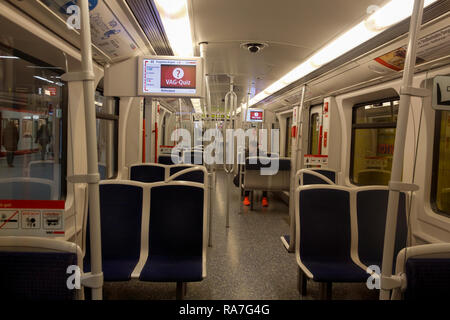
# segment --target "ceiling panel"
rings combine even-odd
[[[245,100],[250,87],[254,87],[252,95],[256,94],[264,89],[277,80],[331,40],[368,16],[367,8],[372,5],[382,5],[387,0],[277,0],[229,0],[225,1],[217,0],[191,0],[190,5],[190,14],[195,43],[208,42],[206,50],[206,65],[207,73],[212,77],[219,75],[234,75],[236,84],[243,89],[237,94],[239,103]],[[229,88],[229,78],[222,76],[219,80],[215,79],[211,86],[213,106],[220,105],[222,100]],[[247,42],[262,42],[268,44],[266,48],[255,54],[241,48],[241,44]]]

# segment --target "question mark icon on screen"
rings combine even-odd
[[[182,79],[184,76],[184,72],[182,68],[175,68],[172,73],[174,78],[178,79]]]

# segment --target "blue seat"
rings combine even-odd
[[[331,170],[317,169],[313,169],[313,171],[318,173],[328,178],[329,179],[334,183],[336,183],[336,172]]]
[[[72,265],[77,265],[77,254],[66,252],[6,252],[0,252],[0,297],[2,301],[7,300],[72,300],[76,298],[76,290],[69,290],[66,285],[68,276],[67,268]]]
[[[82,253],[80,248],[75,243],[59,240],[45,238],[14,236],[2,236],[0,240],[0,298],[3,300],[71,300],[81,298],[79,294],[79,290],[70,290],[67,286],[67,282],[69,275],[67,272],[68,267],[73,266],[79,266],[81,262]]]
[[[320,169],[302,169],[297,172],[297,178],[299,182],[299,185],[304,185],[325,184],[336,184],[336,172],[332,170]]]
[[[179,165],[171,166],[169,169],[169,175],[171,176],[183,170],[190,169],[188,168],[192,168],[195,166],[191,165],[187,164],[188,165]]]
[[[143,198],[143,191],[142,187],[118,183],[100,184],[100,203],[101,225],[102,259],[104,278],[107,281],[125,281],[131,279],[131,275],[139,260],[141,244],[141,233]],[[85,262],[85,270],[90,270],[90,246],[87,246]],[[89,237],[89,225],[88,223],[87,237]],[[89,243],[88,239],[85,243]]]
[[[147,164],[148,165],[135,165],[130,168],[130,180],[144,182],[146,183],[161,182],[165,180],[165,175],[166,169],[164,166]]]
[[[365,188],[364,186],[361,190],[356,192],[357,223],[358,227],[358,253],[360,261],[367,266],[376,265],[381,267],[382,263],[385,229],[387,213],[389,189]],[[406,246],[407,236],[406,205],[406,197],[404,193],[400,193],[396,236],[393,259],[395,259],[400,250]]]
[[[450,258],[437,259],[437,258],[411,258],[406,261],[406,266],[405,270],[407,282],[406,290],[404,294],[405,300],[438,300],[447,299],[448,297],[450,285]]]
[[[164,185],[152,187],[150,197],[150,213],[148,258],[138,278],[143,281],[164,282],[188,282],[201,281],[204,276],[205,251],[204,234],[204,192],[203,188],[181,184],[175,182]]]
[[[199,169],[197,170],[190,170],[189,172],[183,173],[173,178],[173,181],[187,181],[191,182],[204,183],[205,179],[205,173],[203,170]]]
[[[175,157],[175,161],[173,160],[171,155],[169,154],[158,155],[158,163],[161,164],[168,165],[172,165],[181,163],[181,159],[179,157]]]
[[[337,282],[365,282],[368,277],[367,273],[358,266],[351,258],[351,231],[350,208],[350,191],[340,187],[329,186],[331,187],[305,187],[299,190],[299,208],[296,212],[298,224],[296,231],[300,238],[297,256],[300,267],[309,271],[314,281],[330,283]]]
[[[327,181],[316,175],[310,174],[306,172],[304,172],[303,175],[303,185],[323,184],[329,184]]]

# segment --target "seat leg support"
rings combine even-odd
[[[298,268],[298,289],[299,293],[303,296],[306,296],[307,294],[307,278],[305,274],[301,269],[302,268]]]
[[[177,282],[176,291],[176,299],[179,300],[183,300],[185,295],[186,295],[187,291],[187,286],[185,282]]]
[[[332,298],[332,283],[330,282],[326,282],[328,283],[322,282],[324,283],[320,283],[320,299],[323,300],[331,300]]]

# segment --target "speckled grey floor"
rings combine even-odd
[[[270,196],[270,204],[268,208],[262,208],[260,204],[260,197],[255,196],[254,212],[245,206],[243,213],[239,213],[240,201],[238,189],[233,187],[230,221],[230,228],[225,228],[225,213],[226,181],[224,172],[217,172],[217,190],[213,210],[212,244],[207,253],[207,278],[201,282],[188,284],[186,299],[203,300],[233,300],[242,299],[269,300],[283,300],[302,299],[297,290],[297,266],[294,254],[287,253],[280,240],[280,236],[289,233],[288,216],[288,206]],[[175,299],[176,285],[172,283],[149,283],[133,280],[129,282],[104,283],[104,299],[131,299],[135,300],[148,299]],[[364,284],[333,284],[333,299],[377,299],[379,292],[368,290]],[[319,299],[319,285],[308,280],[308,295],[303,299]]]

